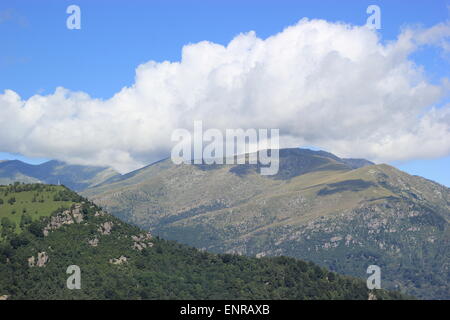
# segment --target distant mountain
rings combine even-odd
[[[259,174],[260,165],[175,165],[167,159],[123,176],[114,177],[99,186],[86,189],[83,193],[121,219],[146,228],[163,237],[216,252],[231,252],[261,257],[284,255],[309,260],[343,274],[366,277],[366,268],[371,264],[380,265],[383,276],[383,287],[397,289],[422,298],[450,299],[449,249],[450,189],[420,177],[412,176],[385,164],[376,165],[361,159],[342,159],[328,152],[299,149],[282,149],[280,153],[280,170],[276,176],[263,176]]]
[[[1,226],[0,253],[0,299],[7,299],[194,299],[402,299],[407,297],[398,293],[384,290],[368,290],[365,281],[333,273],[312,263],[284,257],[260,259],[227,254],[218,255],[205,252],[170,241],[161,240],[134,226],[129,225],[110,215],[73,192],[61,186],[34,185],[0,186],[0,199],[6,200],[0,207]],[[68,276],[65,270],[74,265],[80,267],[81,277],[80,289],[70,290],[66,287]],[[13,214],[11,210],[15,205],[25,209],[30,219],[21,219],[20,225],[12,226],[20,212]],[[47,209],[61,205],[66,208],[52,212]],[[16,203],[6,203],[12,197],[16,199]],[[40,217],[33,215],[39,211]]]
[[[8,184],[16,182],[33,183],[62,184],[74,190],[82,190],[90,186],[94,186],[101,183],[106,180],[119,174],[111,168],[91,166],[74,165],[70,165],[63,162],[53,160],[37,165],[28,164],[18,160],[11,160],[9,161],[0,161],[0,184]]]

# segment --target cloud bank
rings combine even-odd
[[[192,129],[194,120],[203,120],[204,128],[280,128],[280,144],[285,147],[291,146],[314,145],[346,157],[362,157],[381,162],[445,156],[450,153],[450,105],[434,107],[450,93],[450,83],[445,79],[439,84],[430,84],[423,69],[411,60],[410,55],[425,45],[439,46],[444,50],[449,49],[450,23],[443,23],[428,29],[403,30],[395,41],[383,43],[376,33],[364,27],[323,21],[302,19],[298,23],[267,39],[260,39],[252,32],[238,35],[225,46],[206,41],[183,46],[181,62],[148,62],[137,67],[134,85],[123,89],[108,100],[93,99],[85,92],[75,92],[59,87],[53,94],[45,96],[36,95],[24,101],[15,91],[7,90],[0,96],[0,150],[19,153],[32,157],[54,158],[72,163],[111,166],[123,173],[170,155],[172,131],[177,128]]]

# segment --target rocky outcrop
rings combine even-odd
[[[118,257],[120,258],[114,258],[109,260],[109,263],[113,264],[118,265],[129,262],[127,261],[127,257],[123,256]]]
[[[137,236],[133,236],[131,237],[134,242],[132,247],[137,250],[140,251],[141,251],[145,248],[150,247],[148,248],[153,247],[153,243],[150,241],[152,237],[150,233],[145,233],[147,234],[141,234]]]
[[[28,263],[29,267],[35,267],[33,266],[40,267],[44,267],[47,263],[49,261],[49,257],[47,253],[45,252],[38,252],[37,257],[37,258],[34,256],[28,258]]]
[[[109,221],[107,221],[100,225],[100,227],[98,229],[99,232],[104,235],[109,235],[111,232],[113,225],[114,225],[113,222]]]
[[[374,293],[370,292],[369,292],[368,296],[368,300],[378,300],[376,295]]]
[[[28,266],[30,267],[34,267],[35,265],[35,257],[33,256],[31,257],[29,257],[27,261],[28,261]]]
[[[105,214],[106,213],[102,211],[98,211],[93,215],[96,217],[104,216]]]
[[[83,216],[80,209],[82,208],[79,206],[77,207],[75,207],[71,212],[73,218],[76,223],[81,223],[83,220]]]
[[[89,245],[94,246],[92,247],[96,247],[98,245],[99,241],[99,239],[97,238],[93,238],[95,239],[88,240]]]
[[[48,236],[51,231],[56,230],[60,228],[64,225],[69,225],[75,223],[81,223],[83,220],[83,215],[81,212],[81,205],[77,205],[71,210],[66,210],[56,215],[51,217],[49,222],[45,228],[44,226],[43,232],[44,236]]]
[[[0,295],[0,300],[8,300],[9,296],[7,295]]]
[[[37,267],[41,267],[45,266],[49,259],[49,257],[46,252],[42,252],[38,253],[38,256],[36,264]]]

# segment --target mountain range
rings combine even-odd
[[[328,152],[303,149],[281,149],[279,173],[273,176],[259,175],[260,165],[174,165],[169,158],[122,176],[115,176],[95,186],[82,190],[83,194],[121,219],[149,230],[156,235],[217,253],[234,253],[259,257],[283,255],[312,261],[335,272],[365,278],[368,265],[379,265],[383,275],[383,288],[396,289],[421,298],[432,299],[450,299],[449,250],[450,189],[432,181],[408,174],[386,164],[374,164],[364,159],[342,159]]]
[[[97,299],[227,299],[315,299],[404,299],[408,297],[397,292],[382,290],[369,290],[363,280],[333,273],[312,263],[285,257],[259,258],[225,254],[214,254],[155,237],[143,229],[130,225],[103,211],[99,207],[63,186],[35,184],[16,184],[8,186],[0,186],[0,218],[0,300]],[[165,313],[176,317],[174,308]],[[75,273],[77,269],[79,277],[76,281]],[[15,201],[6,201],[14,197]]]
[[[423,299],[450,299],[449,247],[450,189],[432,181],[408,174],[386,164],[376,164],[363,159],[342,159],[328,152],[294,148],[280,150],[279,173],[273,176],[260,175],[260,164],[230,165],[174,165],[170,159],[164,159],[138,170],[122,175],[108,168],[69,165],[58,161],[52,161],[35,166],[16,161],[0,161],[0,183],[9,183],[13,181],[59,183],[78,191],[121,220],[151,231],[155,235],[219,254],[232,253],[257,257],[286,256],[311,261],[334,272],[367,279],[366,269],[370,265],[379,265],[382,271],[382,288],[398,290]]]
[[[0,184],[7,185],[15,182],[30,183],[62,184],[74,190],[79,191],[103,182],[112,177],[119,175],[117,172],[110,168],[104,167],[72,165],[59,161],[53,160],[37,165],[28,164],[18,160],[4,160],[0,162]]]

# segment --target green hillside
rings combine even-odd
[[[448,263],[450,255],[450,189],[428,180],[407,174],[388,165],[375,165],[363,160],[339,158],[326,152],[297,149],[282,149],[280,153],[280,170],[276,176],[263,176],[259,174],[259,165],[175,165],[168,159],[129,174],[125,177],[86,190],[82,193],[121,219],[148,229],[162,237],[218,253],[236,253],[261,257],[285,255],[314,262],[340,273],[364,278],[367,265],[379,265],[383,271],[383,287],[397,289],[419,297],[429,299],[450,299],[450,272]]]
[[[64,187],[62,186],[35,184],[24,184],[14,183],[16,184],[5,186],[0,186],[0,241],[19,233],[28,226],[31,222],[47,216],[59,209],[68,209],[73,203],[79,199],[79,196],[75,196]]]
[[[268,258],[253,258],[228,254],[212,254],[170,241],[159,239],[102,211],[95,205],[63,187],[41,186],[50,195],[58,196],[58,191],[64,190],[65,196],[74,200],[70,210],[60,210],[47,217],[38,219],[21,229],[21,233],[11,237],[0,244],[0,295],[9,299],[369,299],[400,299],[406,297],[397,293],[380,290],[368,291],[365,281],[336,274],[314,264],[286,257]],[[66,288],[66,270],[69,265],[78,265],[81,270],[81,289],[70,290]],[[18,198],[22,191],[9,190],[8,196]],[[59,205],[59,201],[52,200],[50,196],[46,201]],[[36,193],[35,186],[20,186],[25,189],[30,188]],[[30,205],[30,210],[36,209]]]

